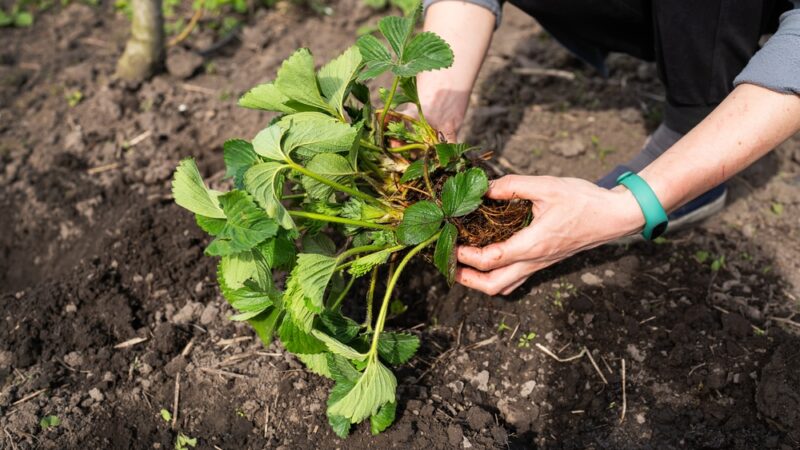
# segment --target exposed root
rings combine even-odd
[[[459,232],[458,244],[480,247],[506,240],[529,223],[531,214],[531,202],[526,200],[501,201],[488,199],[474,213],[452,220]]]
[[[481,247],[494,243],[504,241],[529,224],[532,217],[531,202],[527,200],[520,200],[504,201],[489,199],[484,199],[483,204],[475,211],[465,216],[450,220],[458,229],[457,244]],[[411,203],[421,200],[430,200],[430,195],[411,184],[401,185],[407,189],[407,200]],[[432,191],[439,195],[448,175],[440,171],[431,174]]]

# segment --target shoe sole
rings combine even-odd
[[[690,227],[699,223],[723,210],[725,206],[727,197],[727,190],[725,190],[722,195],[713,201],[675,220],[670,222],[665,236]],[[608,243],[612,245],[625,245],[645,241],[641,234],[626,236]]]

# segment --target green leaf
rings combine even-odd
[[[335,434],[341,438],[345,438],[348,436],[351,426],[350,420],[348,418],[340,416],[333,416],[328,413],[328,420],[331,427]]]
[[[265,259],[269,267],[276,270],[291,270],[294,264],[296,256],[296,250],[294,242],[288,230],[280,229],[275,238],[270,239],[260,244],[257,249]]]
[[[370,429],[372,434],[376,435],[382,432],[392,424],[395,419],[397,402],[389,402],[380,407],[377,413],[370,416]]]
[[[359,37],[356,44],[367,67],[368,68],[359,75],[358,80],[363,81],[376,77],[390,69],[393,65],[389,51],[375,36],[369,34]]]
[[[315,354],[296,354],[295,356],[304,363],[311,372],[324,377],[331,378],[331,376],[327,361],[327,353],[319,353]]]
[[[56,427],[60,425],[61,421],[59,417],[54,415],[43,416],[39,423],[39,424],[42,429],[47,429],[52,427]]]
[[[217,236],[223,229],[227,219],[212,218],[196,214],[195,213],[196,222],[201,229],[212,236]]]
[[[313,336],[325,343],[329,351],[333,353],[341,356],[349,360],[353,360],[362,361],[366,359],[368,355],[364,353],[361,353],[349,346],[318,330],[314,329],[311,332]]]
[[[160,411],[160,415],[164,421],[168,423],[172,421],[172,414],[167,410],[162,408]]]
[[[299,254],[293,273],[302,287],[305,303],[308,308],[317,313],[321,312],[324,306],[324,293],[336,266],[337,262],[336,258],[318,254]]]
[[[32,25],[34,20],[33,15],[28,12],[18,12],[14,17],[14,25],[17,27],[28,27]]]
[[[303,252],[306,253],[333,256],[336,252],[336,246],[332,239],[325,234],[321,233],[312,234],[308,233],[303,236],[302,243]]]
[[[193,448],[197,446],[197,439],[189,437],[182,433],[178,433],[176,440],[175,447],[176,450],[187,450],[188,446]]]
[[[318,112],[303,112],[283,117],[277,124],[284,130],[284,137],[283,147],[286,154],[290,154],[294,151],[301,151],[305,154],[312,155],[319,153],[343,153],[349,151],[358,136],[358,130],[348,124],[341,122],[334,118]]]
[[[318,314],[308,307],[300,278],[299,271],[303,269],[299,267],[296,263],[286,282],[286,289],[283,294],[283,304],[292,319],[300,327],[307,332],[311,332],[314,322],[314,317]]]
[[[413,19],[393,16],[383,17],[379,22],[378,28],[387,40],[397,56],[401,58],[403,54],[406,44],[413,30],[414,23]]]
[[[317,75],[318,82],[323,95],[331,106],[342,116],[344,116],[343,102],[348,91],[350,85],[355,79],[357,74],[361,67],[362,58],[357,46],[352,46],[339,56],[321,68]]]
[[[244,252],[232,255],[223,256],[220,261],[218,271],[218,275],[224,278],[224,283],[223,294],[225,288],[234,290],[244,287],[245,281],[255,278],[258,269],[254,260],[251,252]]]
[[[281,94],[285,95],[289,100],[326,111],[335,112],[321,95],[317,83],[317,79],[315,73],[313,57],[310,51],[304,47],[296,51],[288,58],[283,63],[278,72],[275,84]]]
[[[462,143],[456,144],[441,143],[435,145],[435,148],[440,166],[445,167],[452,161],[457,159],[466,151],[470,148],[468,145]]]
[[[219,196],[219,200],[228,219],[225,225],[216,238],[206,249],[206,253],[213,256],[220,256],[233,254],[251,249],[266,239],[275,235],[278,228],[277,224],[258,208],[250,195],[242,191],[232,191],[226,194]]]
[[[397,384],[395,375],[378,360],[371,359],[367,365],[364,372],[352,388],[339,400],[329,406],[328,413],[334,416],[342,416],[347,418],[353,423],[357,423],[376,413],[383,404],[395,401],[395,392]]]
[[[417,89],[416,77],[410,77],[406,78],[402,78],[400,81],[400,87],[405,96],[413,103],[419,103],[419,97]]]
[[[356,172],[344,156],[333,153],[321,153],[314,156],[306,165],[307,169],[322,177],[337,183],[346,185],[350,184],[349,181]],[[305,176],[302,179],[303,186],[310,198],[317,200],[328,200],[335,190],[326,184],[309,177]]]
[[[269,279],[261,283],[263,287],[249,279],[239,281],[251,268],[240,268],[232,262],[227,265],[228,272],[221,261],[217,276],[223,296],[240,314],[232,316],[230,320],[239,321],[252,319],[273,306],[273,304],[280,303],[280,294],[272,286],[271,274],[265,274]],[[256,268],[250,277],[258,277],[258,271],[257,264],[253,263]]]
[[[464,172],[459,173],[449,178],[445,183],[442,189],[441,197],[442,203],[442,209],[447,217],[458,217],[466,215],[478,208],[482,202],[482,198],[488,189],[488,179],[484,171],[478,168],[471,168]]]
[[[368,254],[359,258],[355,259],[349,269],[349,273],[354,276],[360,277],[366,274],[374,267],[385,263],[391,254],[397,251],[396,249],[391,249],[391,248]]]
[[[380,357],[390,364],[395,365],[403,364],[413,357],[419,347],[420,342],[418,337],[409,333],[389,332],[384,332],[379,337],[378,346],[378,350]]]
[[[268,159],[283,162],[288,162],[289,158],[282,148],[281,143],[283,131],[279,125],[275,124],[268,127],[259,132],[253,140],[253,148],[254,152]]]
[[[333,379],[338,382],[349,382],[352,387],[361,375],[354,367],[352,363],[342,356],[331,353],[326,353],[328,360],[328,366]]]
[[[398,240],[403,244],[408,245],[415,245],[421,243],[435,234],[439,229],[444,218],[443,212],[435,203],[428,201],[421,201],[412,205],[405,210],[403,219],[398,226],[396,231]]]
[[[273,307],[248,320],[248,322],[253,328],[265,347],[270,345],[275,331],[278,326],[283,315],[283,310],[275,307]]]
[[[353,340],[361,329],[360,325],[352,319],[344,316],[337,311],[332,311],[326,310],[320,314],[320,320],[330,335],[342,342],[347,343]]]
[[[267,216],[273,219],[285,229],[290,230],[295,228],[294,222],[286,209],[280,201],[280,195],[282,194],[283,186],[285,180],[283,172],[288,166],[275,162],[258,163],[245,172],[244,183],[247,191],[251,193],[260,206],[263,208]]]
[[[188,158],[181,161],[178,166],[174,175],[172,183],[172,192],[176,203],[186,209],[194,213],[205,217],[222,219],[226,218],[225,213],[219,204],[219,192],[209,190],[205,185],[201,177],[198,169],[193,159]]]
[[[296,110],[285,104],[290,100],[272,83],[267,83],[256,86],[239,98],[238,104],[245,108],[279,112],[289,114],[296,112]]]
[[[324,352],[328,349],[325,344],[317,338],[301,329],[291,320],[284,320],[278,330],[281,341],[286,349],[291,352],[297,354],[316,354]]]
[[[458,231],[455,225],[448,222],[445,225],[439,238],[438,238],[434,253],[434,263],[439,271],[444,275],[449,286],[453,286],[457,262],[455,242],[458,236]]]
[[[241,177],[246,169],[260,161],[258,156],[249,142],[239,139],[233,139],[225,142],[223,147],[224,155],[224,160],[226,167],[226,177],[234,178],[238,186],[242,183]]]
[[[446,68],[451,66],[453,62],[453,53],[449,45],[440,37],[434,33],[430,32],[423,32],[416,35],[405,47],[400,63],[392,67],[392,71],[395,75],[403,77],[411,77],[416,75],[421,72]]]
[[[408,166],[403,174],[400,179],[400,183],[405,183],[411,181],[424,177],[424,168],[425,160],[420,159],[415,161],[414,161]]]

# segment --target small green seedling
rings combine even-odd
[[[534,332],[530,332],[526,334],[524,334],[519,338],[517,346],[519,348],[529,348],[530,346],[531,341],[533,341],[537,336],[538,335]]]
[[[0,9],[0,28],[5,27],[18,27],[16,28],[29,27],[32,25],[34,20],[33,15],[29,12],[20,10],[19,5],[14,5],[11,10],[7,13]]]
[[[771,205],[771,211],[774,215],[779,216],[783,215],[784,209],[784,205],[781,203],[777,202],[773,202]]]
[[[497,332],[500,333],[507,330],[511,330],[511,328],[505,323],[504,318],[502,318],[497,328]]]
[[[714,272],[718,272],[720,269],[725,268],[725,255],[722,255],[712,261],[710,267],[711,271]]]
[[[65,94],[66,101],[70,107],[74,107],[78,105],[83,99],[83,93],[79,90],[75,90]]]
[[[700,250],[695,253],[694,257],[697,262],[701,264],[703,264],[708,260],[710,256],[709,252],[702,250]]]
[[[172,421],[172,414],[166,409],[161,409],[160,411],[160,415],[163,420],[168,423]]]
[[[189,437],[182,433],[179,433],[176,438],[175,446],[175,450],[188,450],[189,447],[194,448],[197,444],[197,439]]]
[[[54,415],[48,415],[41,418],[39,423],[40,427],[44,430],[58,426],[62,423],[59,417]]]
[[[617,151],[615,148],[611,147],[602,146],[598,137],[594,135],[591,138],[591,142],[597,153],[598,159],[603,165],[607,156]]]

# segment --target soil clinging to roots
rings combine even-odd
[[[458,229],[458,235],[457,244],[478,247],[483,247],[490,244],[504,241],[529,224],[532,219],[532,203],[527,200],[516,199],[508,201],[489,199],[485,198],[482,205],[476,210],[466,216],[449,219]],[[445,182],[450,176],[446,173],[438,171],[430,175],[433,190],[438,198]],[[409,191],[408,199],[412,201],[427,200],[428,196],[420,195],[418,190]]]
[[[518,231],[530,223],[532,203],[527,200],[502,201],[490,199],[485,199],[483,204],[475,211],[463,217],[452,219],[453,224],[458,228],[459,234],[457,242],[462,245],[467,245],[477,247],[482,247],[493,243],[505,241]]]

